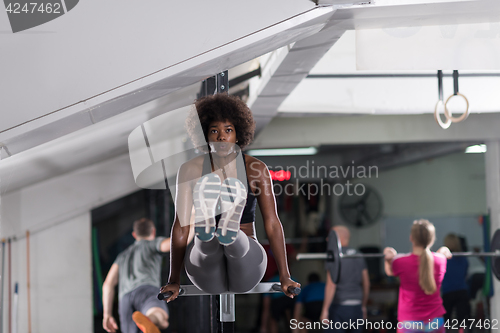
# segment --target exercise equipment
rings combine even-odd
[[[358,258],[382,258],[386,256],[382,253],[362,254],[363,253],[349,254],[342,254],[342,248],[337,233],[333,230],[331,230],[328,236],[328,244],[326,253],[301,253],[297,255],[297,260],[308,260],[313,259],[326,260],[326,269],[330,272],[333,283],[338,283],[341,269],[341,259]],[[491,252],[453,252],[453,256],[470,257],[492,257],[492,270],[496,278],[500,281],[500,229],[497,229],[492,237],[490,245]]]
[[[220,312],[219,319],[221,323],[220,332],[225,333],[234,333],[235,311],[235,293],[228,292],[220,294]],[[281,285],[276,283],[269,282],[267,283],[260,283],[255,287],[249,291],[242,294],[277,293],[282,292]],[[209,295],[213,296],[212,294],[205,292],[193,285],[181,285],[179,291],[179,296],[194,296]],[[172,295],[171,291],[166,293],[159,293],[157,297],[160,300],[167,300]],[[301,292],[301,288],[293,287],[289,287],[287,291],[297,296]]]
[[[445,129],[449,128],[451,124],[451,120],[447,118],[445,123],[442,121],[440,116],[439,111],[440,106],[444,107],[443,96],[443,85],[442,81],[443,79],[443,75],[442,70],[438,70],[437,76],[438,78],[438,96],[439,98],[437,103],[436,104],[434,112],[434,117],[436,121],[441,127],[441,128]]]
[[[453,70],[454,93],[447,98],[445,103],[443,97],[443,75],[442,70],[438,70],[437,76],[438,78],[438,95],[439,99],[435,106],[434,115],[435,120],[439,124],[441,128],[445,129],[449,128],[452,123],[456,123],[460,122],[464,120],[468,117],[469,113],[469,103],[468,99],[464,95],[459,92],[459,80],[458,82],[459,75],[458,70]],[[459,96],[463,98],[466,104],[466,109],[462,115],[458,117],[453,117],[450,111],[448,110],[447,105],[453,96]],[[447,122],[442,122],[439,112],[440,105],[444,106],[444,114]]]
[[[12,321],[13,324],[12,327],[12,333],[17,333],[17,325],[18,309],[19,299],[18,288],[18,284],[16,281],[14,289],[13,308]]]

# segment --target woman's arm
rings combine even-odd
[[[173,293],[167,302],[177,299],[180,286],[180,274],[184,260],[186,249],[190,239],[190,231],[193,233],[191,224],[195,222],[192,219],[192,209],[193,205],[192,190],[192,177],[188,177],[190,169],[184,165],[180,169],[177,180],[176,210],[175,219],[171,230],[170,259],[170,273],[167,285],[161,287],[161,292],[164,293],[169,291]]]
[[[438,253],[439,253],[445,256],[447,260],[448,259],[451,259],[453,255],[452,254],[448,247],[444,246],[440,248],[435,252]]]
[[[180,283],[180,274],[188,242],[190,226],[182,227],[177,216],[172,228],[171,237],[171,245],[170,268],[170,273],[168,281],[170,285],[170,283]]]
[[[171,247],[171,243],[172,241],[170,237],[168,237],[161,242],[160,248],[160,252],[167,253],[165,252],[170,252]],[[187,243],[188,244],[193,240],[194,236],[194,206],[193,208],[193,212],[191,218],[190,228]]]
[[[178,297],[180,285],[180,273],[183,263],[188,242],[190,226],[182,227],[177,216],[172,227],[171,238],[170,265],[170,273],[167,285],[163,286],[160,290],[161,293],[172,292],[172,296],[168,298],[167,302],[173,301]]]
[[[383,252],[385,256],[384,266],[386,274],[389,276],[394,276],[394,274],[392,270],[392,264],[393,258],[397,255],[397,251],[394,248],[390,247],[386,247]]]
[[[267,166],[262,162],[252,157],[251,167],[252,173],[250,178],[257,187],[257,191],[256,195],[260,210],[263,218],[265,230],[269,240],[270,246],[275,258],[279,273],[282,290],[287,296],[293,298],[293,294],[288,292],[288,287],[300,287],[300,284],[291,280],[288,265],[286,253],[283,229],[277,213],[275,199],[272,182]]]

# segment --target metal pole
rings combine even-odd
[[[8,242],[8,317],[8,333],[12,333],[12,292],[11,288],[12,284],[11,280],[12,274],[11,264],[12,256],[11,240],[9,237]]]
[[[4,285],[4,278],[5,258],[5,239],[3,239],[2,242],[2,264],[0,280],[1,285],[0,288],[0,333],[4,332],[3,331],[3,315],[4,309],[3,305]]]
[[[333,254],[329,253],[301,253],[297,255],[297,260],[306,260],[310,259],[327,260],[333,260]],[[500,252],[458,252],[452,253],[453,256],[462,257],[500,257]],[[386,256],[382,253],[371,253],[367,254],[360,253],[356,254],[340,254],[340,258],[346,259],[353,258],[381,258]]]
[[[220,294],[219,315],[220,328],[221,332],[228,333],[234,333],[235,313],[235,294],[227,292],[227,293]],[[281,285],[277,283],[271,283],[260,283],[252,289],[242,294],[251,294],[274,293],[282,293]],[[192,285],[181,285],[179,292],[179,296],[191,296],[212,295]],[[288,292],[298,296],[301,292],[301,288],[289,286]],[[159,295],[156,297],[160,300],[165,300],[171,296],[171,292],[157,294]]]
[[[228,72],[227,70],[210,77],[203,81],[198,96],[200,98],[208,95],[212,95],[218,93],[227,93],[229,88]],[[214,295],[209,295],[208,299],[209,305],[208,311],[209,319],[209,323],[204,324],[203,326],[210,326],[209,332],[213,333],[216,325],[214,325],[216,320],[215,310],[214,303],[216,301]],[[201,321],[205,322],[206,318],[202,315]],[[222,299],[219,306],[222,308]],[[204,312],[200,308],[200,314]],[[222,319],[222,311],[220,315]]]
[[[453,257],[454,256],[461,257],[495,257],[500,256],[500,252],[452,252]],[[382,253],[378,253],[374,254],[358,254],[340,255],[341,258],[373,258],[384,257],[386,256]]]
[[[31,292],[30,285],[30,242],[29,244],[30,238],[30,234],[28,230],[26,232],[26,236],[27,256],[27,291],[28,311],[28,333],[32,333],[31,326],[31,297],[30,290]]]
[[[454,89],[454,95],[458,95],[457,94],[459,91],[459,83],[458,79],[459,75],[458,70],[454,70],[453,73]]]
[[[1,288],[0,293],[0,333],[4,332],[3,331],[3,303],[4,305],[3,298],[4,274],[5,252],[5,239],[3,239],[2,242],[2,269],[0,277]],[[0,232],[1,230],[1,224],[2,226],[1,219],[2,209],[1,200],[1,196],[2,192],[1,183],[0,184]],[[0,161],[2,157],[2,155],[3,145],[0,145]],[[0,174],[0,178],[1,180],[1,176]]]
[[[443,74],[442,70],[438,70],[437,76],[438,78],[438,96],[439,100],[443,101]]]
[[[18,284],[16,281],[15,286],[14,293],[13,306],[13,310],[12,323],[13,321],[12,329],[12,333],[17,333],[17,326],[18,320],[17,322],[18,312],[18,300],[19,296],[18,291]]]
[[[221,324],[221,333],[234,333],[235,311],[235,294],[220,294],[220,317],[219,317]]]

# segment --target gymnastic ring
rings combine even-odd
[[[442,121],[438,110],[440,104],[444,106],[444,104],[442,100],[438,100],[438,101],[436,104],[434,113],[434,117],[436,121],[440,126],[441,128],[445,129],[449,128],[452,122],[451,119],[447,118],[446,122],[444,122]]]
[[[450,95],[444,104],[446,118],[450,120],[451,122],[456,123],[460,122],[464,120],[468,117],[469,113],[469,104],[468,99],[462,94],[457,92],[456,96],[460,96],[463,97],[466,103],[466,109],[464,113],[459,117],[453,117],[450,113],[447,108],[447,104],[451,98],[456,95]]]

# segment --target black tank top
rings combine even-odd
[[[250,186],[246,172],[245,154],[241,153],[243,158],[236,158],[237,176],[240,181],[245,185],[246,183],[247,197],[246,204],[244,209],[240,223],[243,224],[247,223],[251,223],[255,221],[256,198]],[[212,169],[210,159],[208,154],[204,157],[203,165],[202,176],[211,173]],[[221,216],[219,209],[220,205],[218,203],[216,213],[216,221],[218,222]]]

